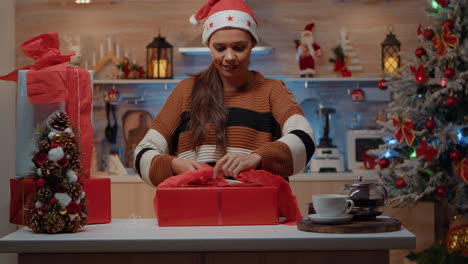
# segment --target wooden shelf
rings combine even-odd
[[[176,79],[103,79],[101,80],[94,80],[93,83],[96,84],[159,84],[174,83],[178,83],[182,80]]]

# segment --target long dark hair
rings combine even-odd
[[[195,81],[192,89],[190,110],[189,111],[190,120],[188,126],[192,133],[193,142],[192,149],[196,152],[197,147],[201,146],[205,138],[205,124],[213,124],[216,130],[216,142],[217,148],[219,147],[223,154],[227,152],[226,131],[226,126],[228,117],[228,113],[224,106],[224,94],[223,83],[220,75],[213,63],[206,70],[194,75]]]

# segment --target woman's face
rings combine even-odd
[[[252,41],[250,33],[244,30],[233,28],[224,28],[226,29],[221,29],[212,34],[208,44],[212,57],[213,63],[223,78],[240,78],[248,76],[248,68],[250,61],[251,50],[256,44]]]

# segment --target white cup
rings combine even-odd
[[[317,215],[327,217],[339,217],[349,213],[354,208],[354,203],[347,195],[329,194],[324,194],[320,195],[312,195],[313,206],[317,214]]]

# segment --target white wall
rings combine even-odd
[[[9,224],[9,178],[14,177],[15,153],[15,112],[16,90],[16,84],[0,80],[0,147],[0,237],[7,235],[15,230],[15,225]],[[6,74],[15,68],[15,0],[0,0],[0,34],[2,40],[0,42],[0,75]],[[0,264],[17,264],[17,258],[16,254],[0,254]]]

